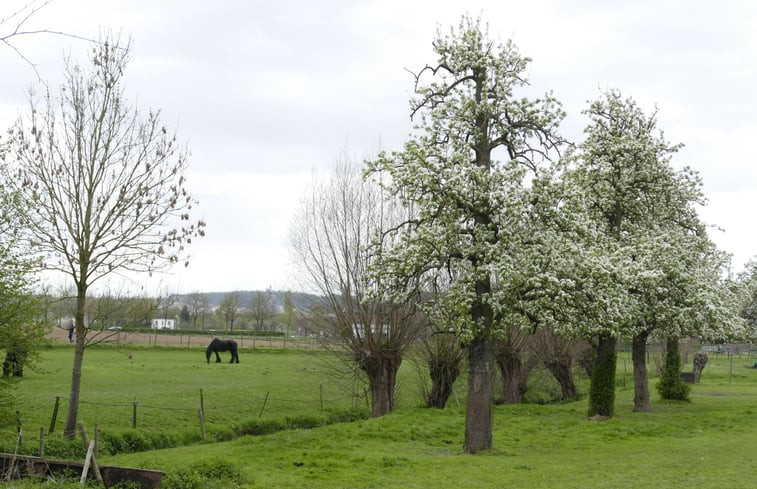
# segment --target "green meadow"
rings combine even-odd
[[[404,366],[400,380],[398,406],[394,413],[378,419],[368,419],[362,389],[349,372],[334,369],[323,352],[263,349],[241,351],[239,365],[207,364],[200,348],[102,348],[86,351],[80,418],[91,433],[97,424],[102,442],[100,463],[157,469],[166,472],[163,488],[259,487],[302,488],[409,488],[443,487],[466,488],[636,488],[709,487],[751,488],[757,465],[757,370],[751,369],[754,358],[711,355],[700,384],[693,386],[691,402],[660,402],[651,379],[653,414],[632,413],[632,372],[623,370],[631,361],[619,356],[615,418],[601,422],[586,419],[587,399],[571,403],[494,406],[494,450],[473,456],[462,454],[465,380],[461,378],[447,410],[421,408],[419,377],[409,363]],[[38,367],[28,372],[17,390],[26,449],[39,445],[39,428],[48,429],[56,396],[62,400],[55,431],[47,437],[51,449],[57,446],[64,421],[72,352],[63,346],[44,350]],[[24,483],[16,481],[0,487],[69,487],[62,481]],[[201,388],[206,417],[206,442],[200,439],[199,409]],[[139,451],[139,441],[153,449],[164,436],[167,448]],[[108,454],[108,440],[131,441]],[[5,446],[15,430],[3,428],[2,437]],[[135,403],[137,428],[132,427]]]

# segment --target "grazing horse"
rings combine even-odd
[[[237,344],[234,340],[223,340],[216,338],[214,338],[206,349],[206,359],[209,364],[212,352],[216,354],[216,363],[221,363],[219,352],[231,351],[231,359],[230,363],[239,363]]]

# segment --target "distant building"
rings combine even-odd
[[[152,329],[172,329],[170,330],[176,329],[176,319],[170,319],[160,318],[158,319],[152,319],[151,326]]]

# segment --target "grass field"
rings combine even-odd
[[[365,488],[451,487],[458,488],[585,488],[754,487],[753,475],[757,467],[757,370],[747,368],[754,360],[748,357],[734,357],[732,374],[728,357],[711,355],[701,383],[692,388],[692,403],[662,403],[653,391],[653,414],[631,413],[632,394],[630,372],[625,372],[627,387],[623,387],[623,356],[619,360],[616,417],[608,421],[586,420],[587,400],[564,404],[495,406],[494,450],[474,457],[462,454],[464,412],[459,394],[444,411],[420,408],[415,373],[409,368],[403,369],[398,410],[383,418],[333,424],[313,429],[287,430],[264,436],[246,436],[228,441],[101,457],[103,463],[159,469],[167,472],[164,486],[173,488],[230,487]],[[130,430],[134,397],[138,400],[138,431],[161,430],[198,431],[199,389],[203,389],[210,428],[222,434],[229,425],[247,419],[272,419],[350,409],[357,401],[349,395],[349,375],[338,381],[315,352],[243,351],[240,365],[206,364],[201,349],[135,349],[130,363],[127,351],[103,347],[86,352],[81,417],[89,426],[97,422],[101,430]],[[71,352],[61,347],[45,351],[39,369],[28,374],[18,392],[24,407],[24,426],[48,426],[55,396],[67,396]],[[233,475],[227,481],[202,477],[213,470]],[[266,392],[269,400],[260,415]]]
[[[138,429],[161,430],[167,427],[199,431],[199,412],[202,392],[206,425],[209,430],[226,427],[233,423],[250,418],[306,414],[321,411],[349,409],[354,405],[365,406],[365,399],[353,396],[350,375],[335,375],[326,362],[330,357],[321,352],[305,350],[249,349],[241,351],[241,364],[228,364],[228,354],[223,354],[223,363],[206,363],[204,350],[199,348],[143,347],[92,347],[86,351],[82,376],[81,403],[79,417],[91,429],[96,423],[103,429],[130,429],[134,420],[134,402],[136,406]],[[22,422],[27,431],[49,428],[56,397],[60,397],[60,407],[55,430],[61,430],[65,421],[73,352],[70,348],[56,347],[43,351],[42,360],[36,368],[27,372],[18,390],[21,406]]]

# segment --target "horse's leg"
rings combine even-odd
[[[217,350],[215,351],[216,359],[216,363],[221,363],[222,360],[221,359],[219,354]]]

